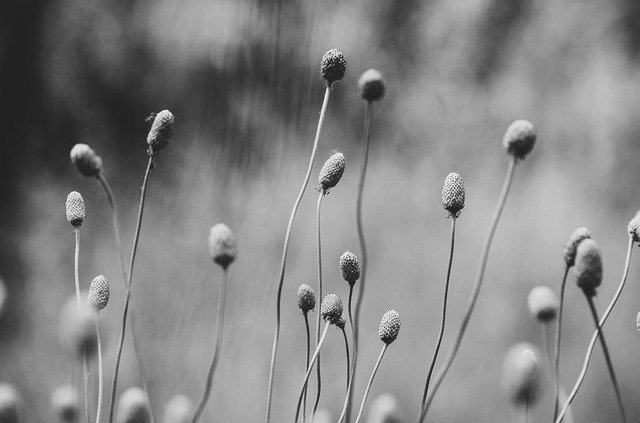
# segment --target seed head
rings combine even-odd
[[[119,398],[116,416],[116,423],[149,423],[150,419],[149,400],[147,395],[141,388],[133,387],[126,390]]]
[[[333,154],[324,164],[320,172],[318,180],[322,190],[325,191],[336,186],[340,180],[344,172],[346,164],[345,159],[343,154],[338,152]]]
[[[464,208],[465,202],[465,190],[462,177],[458,173],[452,172],[445,178],[442,191],[442,204],[445,210],[449,212],[451,216],[458,217],[460,211]]]
[[[156,114],[147,137],[147,142],[149,146],[149,154],[154,155],[167,146],[173,135],[174,121],[174,115],[168,110],[162,110]]]
[[[532,150],[536,141],[537,135],[535,128],[529,121],[523,120],[516,120],[507,129],[503,138],[503,145],[508,154],[512,155],[516,161],[523,160]]]
[[[0,423],[18,423],[19,421],[20,410],[22,401],[20,395],[14,386],[8,383],[0,382]]]
[[[51,395],[50,402],[51,407],[58,421],[62,423],[74,423],[77,421],[79,414],[79,403],[78,394],[75,388],[70,385],[62,385],[55,389]]]
[[[596,295],[596,288],[600,286],[603,276],[603,264],[600,249],[596,242],[591,239],[586,239],[577,246],[576,260],[574,270],[576,277],[576,283],[584,292],[587,296],[592,297]]]
[[[109,299],[110,294],[109,285],[107,279],[102,275],[98,275],[100,276],[95,277],[91,283],[88,293],[88,304],[97,312],[99,312],[107,306]]]
[[[528,305],[531,315],[539,321],[543,323],[548,323],[556,318],[559,306],[559,301],[555,292],[547,286],[537,286],[531,290],[528,296]]]
[[[321,312],[322,318],[332,324],[336,325],[342,316],[343,310],[343,306],[342,302],[340,298],[337,294],[329,294],[324,297],[321,306]]]
[[[310,286],[305,284],[301,284],[297,291],[298,301],[298,307],[302,310],[303,314],[305,314],[314,309],[316,304],[316,297],[315,293]]]
[[[83,198],[79,192],[72,191],[68,196],[65,203],[66,209],[66,217],[68,222],[73,226],[79,228],[86,218],[86,213],[85,204]]]
[[[381,99],[385,92],[385,87],[381,73],[374,69],[369,69],[361,75],[358,81],[358,88],[361,98],[366,101],[375,101]]]
[[[192,420],[194,412],[194,407],[192,402],[186,395],[176,395],[170,399],[166,406],[163,423],[190,423]]]
[[[75,295],[68,299],[63,308],[60,317],[60,336],[62,344],[69,352],[81,358],[85,350],[89,358],[96,352],[96,332],[93,313],[84,302],[79,310]]]
[[[564,249],[564,257],[567,267],[574,267],[577,248],[578,246],[583,240],[591,238],[591,234],[589,230],[585,227],[579,227],[572,233]]]
[[[102,170],[102,160],[91,147],[86,144],[80,143],[74,145],[70,152],[70,157],[71,161],[80,173],[85,176],[92,177],[98,177]]]
[[[401,423],[400,407],[396,398],[390,394],[382,394],[375,399],[372,404],[368,416],[367,423]]]
[[[350,251],[346,251],[341,255],[339,263],[343,278],[346,281],[351,285],[355,284],[356,281],[360,278],[361,270],[357,256]]]
[[[397,311],[393,310],[388,310],[382,317],[380,321],[379,326],[378,334],[381,341],[388,345],[394,341],[397,337],[401,326],[401,322],[400,317]]]
[[[540,371],[537,352],[534,346],[528,343],[518,343],[510,348],[505,356],[503,364],[503,387],[508,398],[517,407],[527,404],[530,408],[538,397],[540,380]]]
[[[321,74],[327,87],[331,87],[336,82],[340,81],[343,77],[346,71],[346,60],[342,52],[337,49],[329,49],[323,56],[321,60]]]
[[[341,316],[335,324],[339,329],[344,329],[346,325],[346,318],[344,314],[341,315]]]
[[[208,241],[209,252],[213,261],[225,269],[235,260],[237,253],[237,244],[232,232],[227,225],[220,223],[213,226],[210,230]]]
[[[633,242],[637,242],[640,243],[640,211],[638,211],[629,223],[628,228],[628,232]]]

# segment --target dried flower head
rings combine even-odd
[[[385,92],[385,86],[380,72],[374,69],[369,69],[361,75],[358,81],[358,88],[361,98],[366,101],[376,101],[382,98]]]
[[[13,385],[4,382],[0,382],[0,423],[18,423],[19,419],[21,404],[21,396]]]
[[[449,212],[452,217],[457,217],[465,205],[465,190],[462,177],[457,173],[451,171],[445,179],[442,191],[442,204],[445,210]]]
[[[382,394],[375,399],[372,404],[368,416],[367,423],[401,423],[401,418],[400,407],[396,398],[390,394]]]
[[[150,423],[150,415],[149,400],[146,392],[141,389],[136,387],[133,387],[126,390],[120,397],[118,403],[116,417],[115,421],[118,423]]]
[[[194,406],[192,401],[185,395],[176,395],[170,399],[166,406],[163,423],[190,423],[192,420],[194,412]]]
[[[523,120],[516,120],[507,129],[503,138],[503,145],[509,154],[513,156],[516,161],[523,160],[533,149],[536,141],[537,135],[535,128],[529,121]]]
[[[382,317],[379,324],[378,336],[385,344],[389,344],[393,342],[397,338],[401,326],[401,322],[400,317],[398,312],[394,310],[388,310]]]
[[[343,313],[340,318],[335,324],[339,329],[344,329],[346,326],[346,317]]]
[[[72,191],[68,196],[65,203],[66,209],[66,217],[68,222],[73,226],[79,228],[86,218],[86,213],[85,204],[82,195],[76,191]]]
[[[51,407],[58,421],[62,423],[75,423],[79,416],[79,399],[77,391],[72,385],[62,385],[55,389],[51,395],[50,402]]]
[[[336,82],[340,81],[343,77],[346,71],[346,60],[342,52],[337,49],[329,49],[323,56],[321,60],[321,74],[328,88]]]
[[[337,294],[329,294],[324,297],[321,306],[321,312],[322,318],[332,324],[337,324],[342,316],[343,310],[343,306],[342,302],[340,298]]]
[[[346,281],[352,286],[360,277],[361,269],[357,256],[349,251],[345,251],[340,257],[339,263],[343,278]]]
[[[74,145],[70,152],[70,157],[71,161],[80,173],[85,176],[92,177],[98,177],[102,170],[102,160],[91,147],[86,144],[80,143]]]
[[[298,289],[297,293],[298,299],[298,307],[302,310],[303,314],[305,314],[314,309],[316,304],[316,297],[315,293],[310,286],[305,284],[301,284]]]
[[[583,240],[591,238],[591,234],[589,230],[585,227],[579,227],[572,233],[564,249],[564,257],[567,267],[574,267],[577,248],[578,246]]]
[[[346,166],[346,162],[343,154],[339,152],[335,153],[326,161],[321,169],[318,180],[322,190],[325,191],[336,186],[340,180],[344,172]]]
[[[213,261],[225,269],[235,260],[237,253],[237,244],[232,232],[227,225],[220,223],[213,226],[210,230],[208,241],[208,246],[210,255]]]
[[[93,279],[90,285],[88,293],[88,303],[95,311],[99,312],[107,306],[109,299],[110,294],[108,281],[103,275],[99,275]]]
[[[528,304],[529,310],[532,316],[541,322],[547,323],[555,319],[557,315],[559,306],[559,300],[555,292],[550,288],[546,286],[537,286],[531,290],[528,296]]]
[[[72,354],[81,357],[86,350],[87,357],[91,357],[96,351],[97,343],[93,312],[83,302],[79,310],[75,295],[67,300],[61,312],[60,319],[60,336],[62,344]]]
[[[584,292],[587,296],[592,297],[596,295],[596,290],[601,284],[603,277],[603,266],[600,248],[594,240],[590,239],[586,239],[577,246],[576,260],[574,270],[576,277],[576,283]]]
[[[628,232],[633,242],[637,242],[640,243],[640,211],[638,211],[628,224]]]
[[[156,114],[147,137],[147,142],[149,146],[149,154],[156,154],[168,145],[173,135],[174,121],[174,115],[168,110],[162,110]]]
[[[540,381],[540,371],[537,352],[534,346],[528,343],[518,343],[510,348],[505,356],[503,364],[503,387],[508,398],[516,406],[524,406],[526,403],[530,408],[538,397]]]

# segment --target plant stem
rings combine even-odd
[[[74,279],[76,295],[77,305],[79,311],[82,311],[82,305],[80,292],[79,273],[79,262],[80,240],[79,229],[77,226],[74,230],[75,243],[74,256]],[[82,357],[83,392],[86,423],[90,423],[88,397],[88,362],[85,348],[83,346]]]
[[[504,181],[489,229],[489,232],[485,241],[481,255],[481,259],[472,291],[462,322],[455,339],[453,348],[447,357],[444,364],[436,377],[431,394],[428,395],[426,404],[421,413],[420,422],[424,421],[426,414],[441,383],[449,369],[459,349],[470,320],[473,311],[478,298],[484,275],[493,238],[509,192],[515,168],[515,162],[512,156],[510,157]]]
[[[560,294],[560,299],[557,324],[556,333],[556,338],[554,358],[554,413],[553,415],[554,421],[557,416],[559,404],[559,386],[560,382],[559,369],[560,357],[561,335],[565,291],[566,281],[570,267],[566,265],[561,285]]]
[[[347,394],[349,392],[350,376],[350,360],[349,347],[348,340],[345,329],[343,328],[340,330],[342,331],[345,344],[346,354],[346,390]]]
[[[211,392],[213,379],[219,359],[222,342],[224,325],[224,318],[226,299],[226,291],[228,276],[228,270],[224,268],[219,289],[217,330],[214,354],[208,374],[204,392],[202,397],[199,402],[192,420],[192,423],[196,423],[199,419],[209,398]]]
[[[382,348],[375,365],[372,373],[367,384],[364,395],[357,417],[355,421],[357,423],[361,420],[363,412],[369,392],[371,388],[374,378],[380,365],[382,359],[389,345],[385,343]]]
[[[276,324],[272,348],[270,363],[268,389],[265,421],[268,423],[270,421],[273,384],[275,365],[279,339],[281,320],[281,303],[282,291],[285,273],[288,248],[293,225],[299,206],[309,181],[323,124],[325,117],[330,95],[330,89],[328,86],[325,91],[323,102],[321,109],[316,133],[307,171],[299,193],[294,203],[291,213],[286,231],[279,274],[278,286],[276,304]]]
[[[299,397],[296,410],[294,423],[298,421],[301,403],[303,398],[303,394],[307,386],[308,380],[314,365],[319,355],[320,350],[323,344],[327,334],[330,324],[331,323],[327,322],[315,350],[310,363],[307,368],[301,391]],[[313,422],[313,416],[312,419]]]
[[[523,407],[522,418],[522,422],[525,423],[527,422],[528,406],[528,400],[527,398]]]
[[[109,423],[113,422],[114,409],[117,386],[118,373],[126,329],[127,315],[129,309],[131,294],[133,272],[135,260],[140,233],[146,195],[149,177],[153,164],[153,155],[150,154],[141,189],[141,194],[139,208],[132,250],[124,305],[121,322],[121,327],[112,380],[110,402]]]
[[[455,230],[456,216],[452,214],[451,220],[450,251],[443,297],[441,320],[441,324],[433,357],[431,361],[426,379],[422,400],[421,410],[424,407],[432,374],[444,334],[446,317],[447,303],[451,271],[453,259],[455,240]]]
[[[550,365],[550,369],[553,369],[554,362],[553,357],[553,353],[551,347],[550,337],[551,335],[549,327],[550,323],[542,323],[542,342],[544,350]]]
[[[322,281],[322,270],[321,247],[321,208],[322,200],[327,191],[322,188],[317,201],[317,252],[318,274],[318,295],[321,302],[323,298]],[[317,388],[316,397],[312,412],[312,416],[315,416],[316,411],[320,400],[321,392],[321,374],[320,357],[318,352],[316,369],[317,379]],[[320,337],[320,329],[321,313],[317,312],[316,331],[316,343],[319,343]]]
[[[98,399],[96,417],[96,423],[100,423],[101,419],[101,415],[103,400],[103,364],[102,347],[99,320],[99,316],[96,312],[95,317],[95,321],[97,344],[98,366]]]
[[[308,314],[304,312],[304,316],[306,331],[306,364],[305,371],[309,367],[310,355],[310,329],[309,325]],[[306,416],[307,389],[307,386],[305,386],[304,391],[303,406],[302,419],[303,423],[305,422]]]

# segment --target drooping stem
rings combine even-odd
[[[559,386],[560,382],[559,369],[560,357],[561,335],[565,291],[566,281],[570,267],[566,266],[561,284],[558,317],[556,331],[556,337],[554,357],[554,400],[554,413],[553,415],[554,421],[557,416],[559,404]]]
[[[214,375],[219,359],[222,342],[224,325],[224,319],[226,299],[226,291],[228,276],[228,270],[224,268],[219,289],[218,310],[217,325],[216,338],[213,358],[211,364],[208,374],[204,392],[196,408],[192,421],[192,423],[196,423],[199,419],[209,398],[211,392]]]
[[[80,292],[79,273],[79,260],[80,240],[79,229],[77,226],[74,230],[75,243],[74,256],[74,279],[76,295],[77,305],[79,312],[82,308],[82,304]],[[86,350],[83,346],[82,358],[83,393],[86,423],[90,423],[88,397],[88,363]]]
[[[367,398],[373,382],[375,376],[377,372],[380,365],[382,359],[389,345],[385,343],[381,350],[375,365],[372,373],[367,384],[364,394],[357,417],[355,421],[357,423],[361,420],[366,402]]]
[[[293,224],[301,201],[308,184],[313,166],[323,124],[325,117],[330,95],[330,89],[328,86],[325,91],[316,133],[307,171],[300,190],[293,206],[286,231],[279,274],[278,286],[276,302],[276,324],[271,354],[268,387],[266,413],[265,421],[268,423],[270,421],[274,374],[276,358],[279,340],[281,320],[281,298],[286,266],[286,262],[288,250]]]
[[[305,326],[306,330],[306,360],[305,371],[309,368],[310,354],[310,329],[308,317],[308,313],[304,313]],[[304,389],[303,406],[302,419],[303,423],[305,422],[306,416],[307,389],[306,385]]]
[[[503,184],[485,242],[483,248],[476,278],[461,324],[455,339],[453,348],[446,358],[445,362],[436,377],[432,391],[428,395],[426,404],[422,411],[420,421],[423,421],[437,391],[453,362],[460,347],[478,298],[484,277],[490,250],[493,238],[509,192],[515,168],[515,160],[511,157],[508,162],[508,166]]]
[[[348,393],[349,386],[350,382],[350,362],[349,345],[348,340],[345,329],[341,328],[345,344],[346,356],[346,392]]]
[[[322,188],[317,201],[317,208],[316,213],[317,219],[317,252],[318,274],[318,294],[321,302],[323,298],[322,281],[321,235],[321,209],[322,199],[326,193]],[[317,389],[316,396],[312,412],[312,416],[315,416],[316,411],[320,400],[321,392],[321,375],[320,356],[318,352],[316,368],[317,382]],[[321,313],[317,312],[316,331],[316,342],[318,345],[320,338],[320,333]]]
[[[299,416],[301,403],[303,398],[303,394],[307,386],[308,380],[315,363],[319,355],[320,350],[323,344],[327,334],[330,324],[331,323],[327,322],[315,350],[310,363],[307,368],[305,376],[299,397],[296,410],[295,416],[294,423],[297,423]],[[311,420],[313,422],[313,416]]]
[[[103,402],[103,364],[102,347],[99,320],[99,316],[96,312],[95,317],[95,321],[97,344],[98,368],[98,399],[96,417],[96,423],[100,423],[101,419],[101,414]]]

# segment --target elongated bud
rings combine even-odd
[[[86,218],[86,213],[85,204],[82,195],[76,191],[72,191],[68,196],[65,204],[67,221],[73,226],[79,228]]]
[[[577,246],[576,261],[574,268],[576,278],[576,283],[584,292],[587,296],[592,297],[596,295],[596,290],[601,284],[603,276],[603,266],[601,254],[599,247],[596,242],[591,239],[586,239]]]
[[[442,204],[445,210],[449,212],[452,217],[457,217],[465,205],[465,190],[462,177],[458,173],[452,172],[445,178],[442,191]]]
[[[194,406],[192,401],[185,395],[176,395],[170,399],[165,409],[164,418],[163,423],[190,423],[192,420],[194,412]]]
[[[110,294],[108,280],[102,275],[98,275],[100,276],[95,277],[91,283],[88,293],[88,304],[97,312],[99,312],[107,306],[109,299]]]
[[[322,318],[332,324],[336,325],[342,316],[343,310],[343,306],[342,302],[340,298],[337,294],[329,294],[324,297],[321,306],[321,312]]]
[[[147,137],[147,142],[149,146],[149,154],[156,154],[168,145],[173,135],[174,121],[174,115],[168,110],[162,110],[156,114]]]
[[[628,232],[633,242],[637,242],[640,243],[640,211],[638,211],[629,223],[628,228]]]
[[[346,166],[346,162],[343,154],[338,152],[333,154],[324,164],[320,172],[318,180],[322,190],[325,191],[336,186],[340,180],[344,172]]]
[[[399,403],[393,395],[389,394],[382,394],[373,401],[368,416],[367,423],[401,423],[401,416]]]
[[[559,300],[555,292],[547,286],[537,286],[531,290],[528,296],[528,305],[531,315],[539,321],[543,323],[548,323],[556,318],[559,306]]]
[[[19,423],[20,410],[22,401],[19,393],[13,385],[4,382],[0,382],[0,423]]]
[[[591,238],[591,234],[589,230],[585,227],[579,227],[572,233],[564,249],[564,257],[566,264],[568,268],[574,266],[577,248],[578,246],[583,240]]]
[[[533,149],[536,141],[537,135],[535,128],[529,121],[523,120],[516,120],[507,129],[503,138],[503,145],[508,154],[512,155],[516,161],[523,160]]]
[[[327,87],[331,87],[336,82],[340,81],[343,77],[346,71],[346,60],[342,52],[337,49],[329,49],[323,56],[321,60],[321,74]]]
[[[380,321],[379,326],[378,334],[381,341],[388,345],[394,341],[397,337],[401,326],[401,322],[400,317],[398,312],[394,310],[388,310],[382,317]]]
[[[346,325],[346,317],[343,313],[341,316],[335,324],[339,329],[344,329]]]
[[[150,423],[150,418],[149,400],[145,391],[137,387],[133,387],[126,390],[119,398],[115,422],[118,423]]]
[[[346,281],[352,286],[360,277],[361,271],[360,265],[357,256],[348,250],[341,255],[339,263],[343,278]]]
[[[516,407],[527,406],[532,407],[539,395],[540,375],[540,371],[538,359],[538,354],[534,346],[528,343],[519,343],[510,348],[505,356],[503,364],[503,387],[508,398]]]
[[[316,305],[316,297],[315,293],[310,286],[305,284],[301,284],[297,291],[298,301],[298,307],[302,310],[303,314],[305,314],[314,309]]]
[[[381,73],[374,69],[369,69],[361,75],[358,81],[358,88],[361,98],[366,101],[376,101],[382,98],[385,92],[385,87]]]
[[[92,357],[95,352],[97,347],[96,332],[93,313],[84,302],[79,310],[75,295],[67,300],[62,310],[60,317],[60,336],[62,344],[69,352],[81,358],[85,350],[88,357]]]
[[[70,152],[70,157],[71,161],[80,173],[85,176],[92,177],[98,177],[102,170],[102,160],[91,147],[86,144],[80,143],[74,145]]]
[[[72,385],[62,385],[54,390],[50,399],[50,405],[59,423],[76,423],[79,415],[79,399],[77,391]]]
[[[210,230],[208,241],[208,246],[210,255],[213,261],[225,269],[235,260],[237,253],[237,244],[232,232],[227,225],[220,223],[213,226]]]

